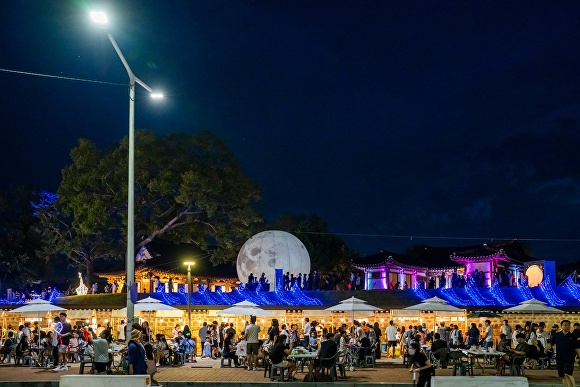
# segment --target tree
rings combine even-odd
[[[149,131],[137,131],[136,135],[135,162],[135,232],[136,250],[163,235],[164,239],[176,242],[194,243],[209,253],[210,261],[217,263],[232,260],[237,256],[236,246],[252,234],[255,227],[262,220],[252,205],[260,198],[258,188],[243,172],[226,145],[212,134],[206,133],[191,135],[179,133],[160,137]],[[58,208],[71,219],[71,226],[77,233],[74,237],[92,235],[98,232],[101,236],[116,235],[118,242],[110,250],[110,255],[118,255],[125,240],[127,216],[127,138],[116,146],[104,151],[99,150],[90,140],[80,139],[78,146],[71,151],[72,164],[64,168],[62,181],[58,190]]]
[[[64,256],[69,265],[80,271],[85,272],[85,281],[90,285],[93,279],[95,261],[120,257],[119,242],[115,239],[116,232],[111,228],[103,228],[91,230],[80,228],[75,220],[71,211],[63,206],[63,202],[59,201],[58,195],[42,190],[38,202],[32,204],[36,216],[40,222],[37,229],[43,240],[42,247],[38,250],[38,255],[47,261],[55,257]]]
[[[304,214],[299,215],[285,214],[280,217],[272,227],[274,229],[280,229],[294,234],[305,246],[311,258],[311,268],[331,274],[339,281],[346,279],[351,269],[350,261],[352,254],[343,240],[333,234],[329,233],[327,224],[317,215],[312,215],[308,218]]]
[[[0,195],[0,294],[3,294],[7,287],[23,288],[38,279],[40,266],[37,264],[35,250],[40,247],[40,239],[34,228],[38,221],[33,215],[30,203],[34,198],[34,193],[30,187],[19,187],[6,192]]]

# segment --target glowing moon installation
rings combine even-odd
[[[529,266],[525,273],[528,277],[528,285],[529,287],[533,287],[537,286],[542,282],[544,274],[542,268],[541,268],[537,265],[532,265],[530,266]]]
[[[292,234],[282,231],[265,231],[255,235],[244,243],[238,255],[237,262],[237,271],[240,281],[245,284],[248,280],[248,276],[252,273],[258,279],[263,272],[269,282],[271,291],[275,289],[275,269],[282,269],[284,273],[289,272],[295,276],[301,273],[310,273],[310,258],[308,252],[302,242]]]

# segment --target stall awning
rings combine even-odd
[[[94,314],[94,310],[90,309],[79,309],[77,310],[69,310],[65,313],[67,313],[67,319],[71,320],[71,321],[83,319],[90,319],[92,318]]]

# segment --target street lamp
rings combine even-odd
[[[183,263],[185,264],[183,265],[187,265],[188,270],[187,283],[188,281],[187,288],[187,295],[188,315],[188,325],[191,330],[191,277],[191,266],[195,264],[195,262],[188,261]]]
[[[131,298],[131,292],[135,282],[135,278],[134,257],[135,253],[134,240],[134,112],[135,90],[135,83],[139,84],[157,98],[162,97],[162,94],[156,93],[146,84],[134,75],[126,60],[111,33],[107,33],[108,37],[124,66],[129,76],[129,138],[128,161],[128,192],[127,239],[126,262],[127,313],[126,337],[130,337],[134,318],[134,304]],[[108,19],[105,13],[101,12],[91,12],[90,15],[93,21],[98,24],[104,25],[108,23]]]

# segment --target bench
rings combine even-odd
[[[527,378],[523,377],[487,376],[475,376],[477,377],[469,376],[433,376],[431,379],[431,387],[455,387],[459,386],[464,387],[487,387],[485,386],[494,387],[498,386],[507,387],[529,387]]]

